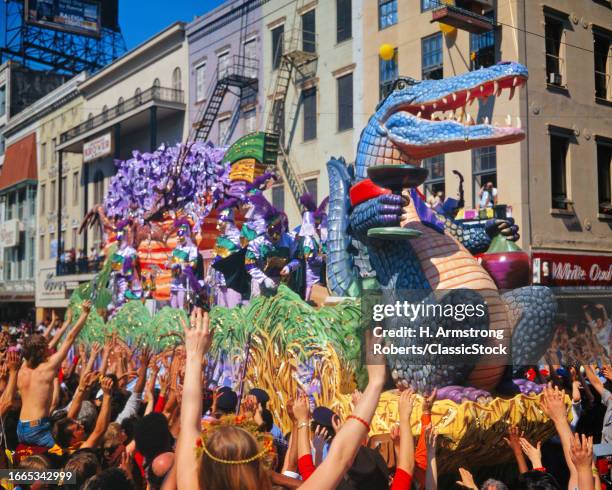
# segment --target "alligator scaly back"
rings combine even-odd
[[[349,192],[353,179],[343,158],[338,159],[332,158],[327,163],[330,187],[328,222],[327,284],[333,294],[339,296],[355,296],[359,293],[358,278],[350,251],[351,245],[351,238],[349,232],[349,220],[348,215],[350,207]]]

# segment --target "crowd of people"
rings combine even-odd
[[[508,426],[505,450],[514,455],[516,473],[506,481],[476,475],[467,460],[454,476],[456,483],[448,484],[448,475],[439,475],[436,459],[442,444],[431,418],[437,391],[421,397],[406,389],[398,394],[399,419],[390,434],[395,452],[391,462],[368,443],[369,427],[388,379],[384,361],[367,365],[368,381],[365,391],[353,393],[351,413],[342,418],[327,407],[315,406],[307,394],[298,394],[284,406],[293,424],[284,434],[267,405],[270,395],[257,387],[243,394],[226,387],[212,387],[212,380],[205,379],[206,356],[213,339],[207,313],[195,308],[188,325],[183,323],[183,343],[158,354],[143,346],[130,346],[114,335],[103,344],[83,345],[77,341],[92,306],[86,301],[78,318],[54,319],[42,329],[21,337],[2,334],[0,372],[0,410],[3,450],[0,454],[0,467],[34,471],[59,470],[72,475],[77,489],[150,489],[263,490],[275,488],[332,489],[389,489],[434,488],[507,489],[598,489],[610,484],[606,458],[593,462],[594,443],[612,444],[612,367],[595,368],[588,364],[566,367],[553,364],[539,374],[547,382],[540,399],[540,410],[554,423],[555,435],[544,441],[530,440],[518,427]],[[53,489],[59,483],[39,482],[31,484],[3,481],[3,489]],[[412,410],[420,403],[422,413],[416,441],[411,423]]]

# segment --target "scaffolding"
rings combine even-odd
[[[25,21],[24,0],[5,0],[3,12],[4,18],[4,34],[3,45],[0,49],[0,62],[11,60],[16,61],[24,66],[40,70],[49,70],[55,73],[73,76],[83,71],[95,72],[101,69],[123,54],[126,50],[125,42],[119,29],[114,30],[106,27],[101,27],[99,37],[76,34],[30,24]]]

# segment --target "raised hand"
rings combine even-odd
[[[209,351],[213,338],[213,331],[209,327],[209,316],[207,312],[202,313],[202,310],[195,308],[190,317],[191,328],[186,327],[185,320],[181,319],[185,336],[185,347],[187,355],[196,356],[199,360]]]
[[[314,462],[315,466],[317,466],[322,462],[323,458],[323,451],[325,444],[329,439],[329,435],[327,429],[319,425],[316,429],[312,439],[312,445],[315,451]]]
[[[434,389],[429,395],[424,397],[423,402],[423,412],[426,413],[431,413],[432,408],[437,396],[437,388],[434,388]]]
[[[410,424],[410,419],[416,397],[412,389],[402,391],[400,396],[399,403],[399,413],[400,423],[405,423]]]
[[[587,437],[583,434],[574,433],[571,442],[571,459],[577,469],[586,469],[590,471],[593,461],[593,443],[592,436]]]
[[[87,317],[89,314],[91,310],[92,306],[92,302],[89,300],[85,300],[81,305],[82,310],[81,312],[81,316]]]
[[[543,412],[553,421],[558,421],[567,418],[567,409],[564,402],[564,392],[555,386],[553,389],[552,384],[550,384],[544,388],[540,403]]]
[[[508,436],[504,438],[505,441],[515,454],[520,453],[522,451],[521,447],[520,440],[524,433],[519,431],[518,427],[514,426],[510,426],[508,430]]]
[[[396,423],[391,426],[390,431],[390,437],[393,443],[394,448],[396,456],[396,459],[399,453],[400,443],[400,428],[398,423]]]
[[[8,369],[9,373],[12,372],[16,373],[19,369],[21,365],[21,357],[18,351],[8,351],[5,362]]]
[[[305,394],[300,394],[294,402],[293,407],[293,411],[298,422],[300,423],[304,422],[308,422],[310,418],[310,404],[308,398]]]
[[[520,439],[520,445],[523,452],[530,460],[534,469],[542,467],[541,452],[541,443],[542,442],[538,441],[535,447],[526,439],[522,437]]]
[[[109,377],[104,377],[101,382],[101,388],[104,395],[105,396],[109,396],[112,394],[113,390],[113,379]]]
[[[361,400],[363,396],[362,392],[356,389],[355,389],[351,395],[351,405],[354,410],[354,407],[358,405],[359,401]]]
[[[457,485],[467,488],[472,489],[478,490],[472,475],[471,472],[466,469],[461,467],[459,468],[459,472],[461,480],[457,481]]]

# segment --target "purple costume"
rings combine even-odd
[[[202,287],[197,280],[194,272],[197,264],[198,254],[198,249],[191,239],[191,226],[185,218],[174,221],[178,228],[177,237],[177,244],[174,249],[171,258],[171,270],[172,276],[170,288],[170,303],[173,308],[184,308],[185,302],[185,296],[188,288],[197,295],[202,291]]]
[[[240,231],[236,226],[234,220],[234,213],[232,209],[228,208],[221,210],[219,217],[218,229],[222,232],[217,238],[215,245],[215,256],[212,263],[214,263],[240,250]],[[242,300],[242,295],[237,291],[227,286],[225,282],[225,277],[222,273],[211,267],[209,273],[209,282],[214,289],[215,296],[217,305],[231,308],[240,304]]]

